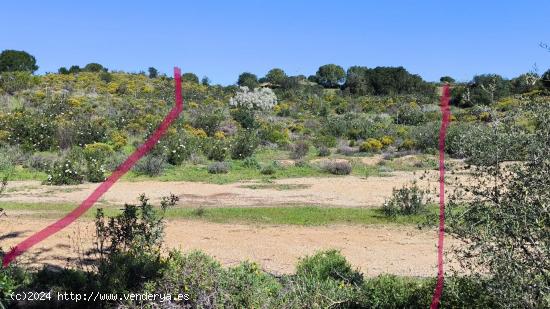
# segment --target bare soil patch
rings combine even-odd
[[[119,204],[136,202],[137,197],[143,193],[155,200],[172,193],[181,197],[180,205],[192,207],[201,206],[208,207],[249,206],[253,207],[292,204],[311,204],[323,206],[358,207],[379,207],[391,193],[393,188],[402,186],[418,178],[420,174],[415,174],[411,172],[392,172],[390,176],[380,177],[369,177],[345,176],[337,177],[293,178],[274,180],[269,185],[259,182],[241,182],[224,185],[195,182],[170,182],[154,181],[132,182],[117,182],[103,197],[101,202]],[[98,185],[89,183],[73,186],[44,186],[35,181],[15,181],[9,183],[10,192],[2,197],[3,201],[48,203],[53,202],[64,202],[79,203],[87,197]],[[293,188],[287,190],[283,188]]]
[[[397,226],[367,226],[339,225],[315,227],[283,226],[258,226],[239,224],[221,224],[190,220],[171,220],[167,222],[166,237],[166,248],[176,248],[184,251],[201,250],[213,256],[226,266],[236,265],[241,261],[248,260],[257,262],[266,270],[272,273],[292,273],[299,258],[323,249],[339,249],[351,263],[369,276],[373,276],[383,273],[411,276],[434,276],[436,272],[436,232],[432,230],[419,230],[413,227]],[[42,242],[20,257],[19,261],[38,266],[46,264],[73,266],[78,257],[86,257],[83,253],[93,247],[94,226],[92,221],[80,219],[72,225]],[[14,215],[0,219],[0,233],[2,246],[6,249],[54,221],[31,219]]]

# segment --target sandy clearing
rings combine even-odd
[[[171,220],[167,222],[166,239],[166,248],[177,248],[185,251],[200,250],[210,254],[226,266],[234,265],[244,260],[256,261],[267,271],[280,274],[294,272],[296,263],[299,258],[319,250],[332,248],[341,250],[351,263],[369,276],[385,273],[413,276],[434,276],[436,272],[436,232],[432,230],[419,230],[413,227],[397,226],[367,226],[337,225],[314,227],[284,226],[259,226],[239,224],[220,224],[189,220]],[[93,222],[89,220],[79,220],[64,230],[47,239],[20,257],[19,261],[36,265],[50,264],[72,266],[79,250],[84,251],[92,247]],[[0,219],[0,244],[6,249],[53,221],[30,219],[18,215]]]
[[[135,203],[139,194],[144,193],[154,201],[171,193],[178,195],[182,206],[196,207],[198,205],[209,207],[242,206],[263,206],[293,204],[312,204],[328,206],[362,207],[369,206],[379,207],[385,199],[390,196],[393,188],[402,186],[419,177],[420,173],[416,174],[411,172],[394,172],[390,175],[385,177],[370,177],[366,178],[354,176],[311,178],[293,178],[274,180],[273,184],[283,184],[302,185],[298,189],[286,190],[278,190],[271,188],[252,189],[246,186],[256,182],[241,182],[223,185],[195,182],[167,182],[155,181],[133,182],[118,182],[102,197],[101,202],[121,204],[126,203]],[[36,181],[14,181],[9,183],[9,192],[2,197],[2,201],[33,202],[65,202],[78,203],[85,199],[98,185],[89,183],[75,186],[44,186]]]

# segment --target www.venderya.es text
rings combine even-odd
[[[9,295],[12,300],[23,301],[53,301],[51,300],[76,302],[85,301],[89,302],[106,301],[124,301],[139,302],[144,301],[151,302],[161,302],[172,301],[176,302],[187,301],[189,300],[189,294],[185,293],[175,294],[149,293],[107,293],[93,292],[85,293],[63,292],[29,292],[13,293]]]

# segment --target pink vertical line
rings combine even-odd
[[[450,120],[450,108],[449,104],[450,96],[450,90],[449,85],[444,85],[442,95],[440,99],[440,107],[442,115],[442,120],[439,135],[439,211],[438,250],[438,268],[437,281],[430,308],[434,309],[439,307],[444,283],[444,263],[443,259],[445,218],[445,189],[444,185],[445,167],[445,141],[447,128]]]
[[[178,118],[179,114],[183,111],[183,106],[181,78],[181,71],[177,66],[174,69],[175,93],[175,105],[150,137],[137,149],[102,183],[76,208],[64,217],[29,237],[11,249],[9,253],[4,256],[2,263],[3,267],[7,267],[10,262],[33,246],[63,229],[69,225],[85,213],[105,193],[125,174],[135,165],[137,161],[151,151],[160,139],[166,132],[173,121]]]

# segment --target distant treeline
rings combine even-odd
[[[409,73],[404,67],[380,67],[370,68],[362,66],[353,66],[347,69],[335,64],[327,64],[319,67],[315,75],[307,77],[303,75],[289,76],[280,67],[269,70],[265,76],[261,77],[249,72],[244,72],[238,76],[236,84],[240,86],[245,86],[252,89],[260,86],[292,91],[308,86],[314,86],[330,89],[340,89],[343,95],[363,96],[368,95],[399,95],[403,94],[434,95],[437,84],[425,81],[419,75]],[[465,107],[478,104],[489,105],[509,95],[526,93],[541,89],[550,89],[550,69],[540,76],[533,72],[524,74],[512,79],[506,79],[496,74],[475,75],[469,83],[458,83],[450,76],[441,77],[440,82],[454,84],[452,104]],[[4,50],[0,55],[0,73],[5,72],[25,71],[32,73],[38,69],[35,57],[24,51]],[[74,64],[68,68],[62,67],[58,69],[58,74],[75,74],[81,72],[110,72],[107,68],[98,63],[90,63],[82,67]],[[183,82],[198,83],[208,86],[211,82],[207,76],[200,79],[195,73],[186,73],[182,75]],[[150,78],[160,77],[157,69],[149,66],[147,74]],[[106,73],[101,79],[110,79]],[[147,72],[139,72],[144,76]]]

